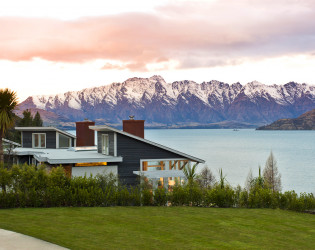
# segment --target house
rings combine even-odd
[[[132,185],[139,183],[139,176],[142,175],[153,180],[155,184],[159,183],[166,186],[175,184],[175,179],[185,178],[182,169],[193,163],[205,163],[202,159],[187,154],[148,140],[144,139],[144,120],[135,120],[132,118],[129,120],[123,120],[123,130],[119,130],[106,125],[101,125],[95,126],[95,122],[85,121],[76,123],[76,136],[52,127],[16,127],[22,134],[22,148],[15,148],[15,152],[18,157],[20,163],[25,162],[35,164],[44,163],[51,167],[62,165],[69,176],[80,176],[101,173],[107,173],[111,172],[118,175],[119,179],[125,184]],[[95,139],[94,134],[97,134],[96,147],[94,144]]]

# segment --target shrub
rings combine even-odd
[[[205,202],[208,206],[227,207],[231,207],[235,206],[235,193],[233,189],[228,185],[226,185],[222,186],[221,183],[219,183],[215,185],[213,189],[207,191],[206,194]]]
[[[262,208],[278,208],[299,211],[311,211],[315,210],[315,198],[313,194],[302,193],[298,195],[293,191],[288,191],[284,193],[273,191],[258,178],[251,183],[249,190],[242,189],[240,186],[234,189],[226,182],[221,170],[220,175],[220,181],[214,185],[202,185],[193,179],[183,184],[176,182],[170,191],[160,187],[153,190],[152,185],[147,179],[143,178],[141,185],[133,187],[129,187],[122,185],[117,181],[117,177],[113,175],[98,175],[95,177],[78,177],[68,178],[65,173],[62,167],[53,168],[49,173],[44,166],[15,165],[9,169],[3,167],[3,164],[0,168],[0,208],[31,207],[81,206],[138,206],[142,205],[149,206],[164,206],[169,203],[173,206],[201,206]]]
[[[167,204],[168,198],[167,190],[164,188],[159,188],[158,186],[158,188],[154,190],[154,205],[159,206],[165,206]]]
[[[188,195],[189,197],[188,191],[185,187],[185,186],[178,183],[175,183],[175,184],[172,189],[172,191],[170,194],[170,201],[172,206],[178,206],[187,205],[188,203]]]
[[[203,195],[204,197],[202,190],[199,185],[195,182],[192,183],[187,185],[186,187],[188,194],[188,204],[192,206],[199,206],[203,205]]]

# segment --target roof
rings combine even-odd
[[[72,134],[61,130],[54,127],[15,127],[16,130],[21,131],[53,131],[58,132],[72,138],[76,139],[76,136]]]
[[[50,164],[60,164],[83,163],[107,162],[122,162],[123,157],[116,157],[102,154],[97,152],[97,150],[76,151],[72,149],[45,149],[23,148],[16,148],[14,151],[16,155],[32,155],[37,161],[42,162],[47,162]]]
[[[2,138],[2,141],[6,143],[11,144],[18,147],[21,147],[21,144],[14,142],[13,141]]]
[[[98,125],[96,126],[89,126],[90,129],[97,131],[110,131],[118,133],[132,138],[143,142],[154,146],[165,150],[182,156],[183,157],[187,159],[189,159],[199,163],[205,163],[205,161],[201,159],[187,154],[176,150],[165,146],[140,137],[134,135],[111,127],[106,125]]]

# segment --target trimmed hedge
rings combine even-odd
[[[255,185],[248,190],[243,189],[239,186],[233,189],[230,185],[222,185],[222,183],[217,183],[210,187],[203,187],[194,181],[190,181],[184,184],[176,183],[169,191],[164,188],[158,188],[152,191],[152,186],[148,181],[143,181],[142,184],[136,187],[127,187],[117,182],[117,178],[112,175],[98,175],[94,177],[78,177],[68,178],[65,174],[63,167],[53,168],[49,173],[44,166],[14,165],[11,169],[7,169],[0,165],[0,208],[47,207],[74,206],[74,207],[111,206],[164,206],[168,205],[175,206],[231,207],[256,208],[278,208],[297,211],[308,211],[315,210],[315,198],[313,194],[302,193],[299,195],[292,191],[282,192],[274,192],[270,189],[259,185]]]

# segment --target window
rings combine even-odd
[[[170,159],[170,160],[165,159],[157,160],[151,159],[153,160],[146,160],[142,161],[142,171],[144,172],[145,180],[149,181],[153,184],[153,188],[160,187],[165,187],[165,188],[174,186],[176,182],[181,183],[185,180],[184,174],[181,170],[186,166],[191,164],[189,160],[183,159],[174,160]],[[162,172],[164,171],[168,171],[164,174],[160,174],[157,172]]]
[[[64,135],[59,133],[59,148],[67,148],[71,147],[71,138],[68,137]]]
[[[32,136],[32,147],[35,148],[46,148],[46,134],[44,133],[33,133]]]
[[[108,134],[102,134],[102,154],[108,155],[109,153],[109,139]]]

